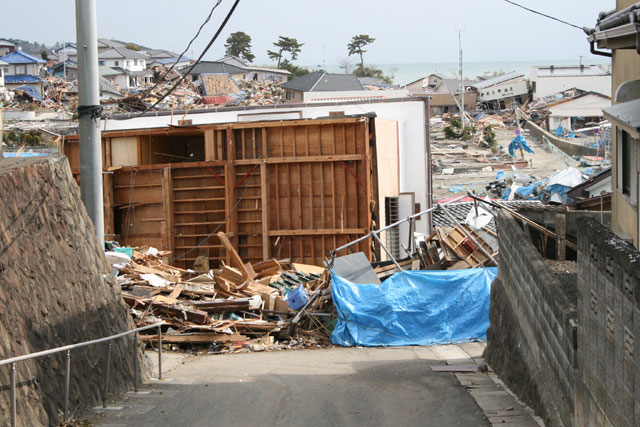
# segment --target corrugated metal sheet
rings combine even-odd
[[[583,70],[578,66],[562,66],[558,67],[554,67],[553,70],[549,67],[537,68],[537,77],[573,77],[596,76],[606,76],[612,74],[607,70],[600,66],[585,66]]]

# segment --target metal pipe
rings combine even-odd
[[[138,393],[138,366],[137,362],[138,350],[138,332],[134,333],[133,351],[134,377],[134,392]]]
[[[375,230],[361,237],[338,248],[332,251],[336,253],[345,249],[353,245],[361,242],[371,237],[371,233],[379,234],[382,232],[395,227],[405,222],[419,217],[435,210],[438,207],[436,206],[430,208],[409,216],[405,218],[378,230]],[[453,203],[467,197],[466,193],[465,195],[460,196],[441,204],[445,205]]]
[[[71,350],[67,350],[66,355],[66,368],[65,372],[64,395],[64,411],[63,415],[65,423],[69,418],[69,392],[70,380],[71,358]]]
[[[382,242],[375,232],[372,232],[371,235],[379,244],[391,259],[396,266],[401,272],[402,268],[390,252]]]
[[[31,359],[54,354],[87,346],[100,343],[105,342],[139,332],[155,328],[156,328],[163,323],[161,322],[154,324],[119,333],[108,337],[93,340],[75,344],[69,345],[47,350],[7,359],[0,361],[0,366],[9,365],[13,363]]]
[[[16,415],[17,411],[16,406],[16,364],[15,362],[11,364],[11,426],[16,427]]]
[[[94,225],[96,234],[100,247],[104,247],[104,224],[102,170],[102,147],[99,117],[101,112],[99,92],[98,54],[97,43],[96,0],[75,0],[76,12],[77,49],[78,71],[78,111],[80,147],[80,174],[81,198]]]
[[[158,379],[162,379],[162,333],[161,326],[158,326]]]
[[[469,239],[473,241],[480,250],[496,265],[498,265],[497,261],[492,257],[490,253],[485,250],[483,246],[478,243],[476,239],[469,234],[464,227],[461,227],[459,222],[448,212],[444,206],[439,205],[452,222],[454,222],[463,232]]]
[[[108,389],[110,377],[110,369],[112,353],[112,341],[108,341],[108,346],[106,362],[105,372],[105,380],[103,396],[103,408],[107,407],[106,401],[107,402]]]

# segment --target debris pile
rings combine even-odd
[[[270,260],[252,264],[242,262],[224,233],[221,237],[237,268],[222,264],[220,269],[208,269],[208,260],[203,257],[198,267],[199,272],[172,267],[161,260],[170,253],[157,251],[153,248],[118,248],[106,253],[117,273],[116,279],[122,290],[123,299],[131,308],[131,313],[139,327],[162,321],[162,342],[174,348],[208,349],[209,353],[221,353],[272,350],[301,347],[314,347],[328,345],[330,332],[328,325],[333,310],[327,277],[323,268],[291,263],[287,260]],[[155,346],[159,338],[152,332],[141,337],[146,342]]]

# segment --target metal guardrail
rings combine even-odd
[[[132,334],[134,334],[134,350],[133,355],[134,365],[134,391],[138,392],[138,366],[137,362],[138,350],[138,336],[139,332],[155,328],[158,330],[158,379],[162,379],[162,337],[161,330],[162,322],[131,330],[107,337],[33,353],[0,361],[0,366],[11,365],[11,426],[16,427],[16,363],[23,361],[33,359],[63,352],[66,352],[66,362],[64,392],[64,409],[63,416],[65,421],[69,415],[69,388],[71,368],[71,350],[104,342],[108,342],[106,365],[105,380],[102,398],[103,407],[106,407],[106,403],[110,373],[111,358],[112,352],[112,341],[119,338]]]

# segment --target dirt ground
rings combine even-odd
[[[469,191],[474,191],[479,195],[486,195],[485,186],[496,178],[497,170],[485,171],[479,170],[491,165],[491,163],[478,162],[472,157],[480,157],[484,155],[488,158],[494,157],[489,148],[478,147],[473,141],[466,141],[444,139],[442,128],[432,129],[432,149],[434,166],[438,162],[443,169],[452,168],[456,169],[453,174],[445,174],[436,167],[433,176],[433,184],[434,200],[439,200],[459,196]],[[538,180],[548,178],[556,172],[569,166],[565,157],[551,152],[540,143],[527,136],[528,143],[536,154],[525,153],[524,159],[529,162],[528,167],[518,169],[514,171],[510,170],[504,171],[508,174],[513,172],[535,176]],[[497,144],[506,152],[509,144],[515,136],[515,128],[495,128]],[[500,163],[509,162],[508,157],[500,160]],[[521,161],[520,153],[516,153],[516,160]],[[465,168],[471,168],[468,172]]]

